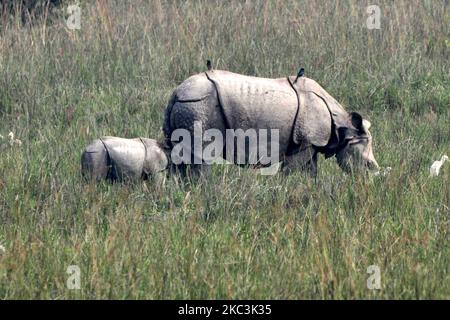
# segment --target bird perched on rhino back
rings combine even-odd
[[[210,71],[212,70],[212,65],[211,60],[207,60],[207,70]]]
[[[295,84],[299,78],[303,76],[304,76],[304,68],[300,68],[299,72],[298,72],[297,76],[294,81]]]

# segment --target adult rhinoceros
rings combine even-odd
[[[279,154],[284,168],[291,170],[295,168],[306,169],[315,176],[317,172],[317,155],[322,152],[327,158],[335,155],[340,166],[346,171],[363,167],[374,169],[379,168],[372,151],[372,137],[369,131],[370,123],[355,112],[349,113],[314,80],[301,76],[272,79],[247,76],[221,70],[207,70],[209,71],[192,76],[179,85],[174,92],[165,112],[164,134],[170,147],[174,147],[172,133],[177,129],[186,129],[193,134],[195,122],[201,123],[202,130],[217,129],[224,133],[228,129],[268,129],[279,129]],[[192,159],[199,156],[192,151]],[[228,145],[224,143],[224,156]],[[223,157],[230,162],[236,160]]]

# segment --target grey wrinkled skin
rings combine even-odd
[[[317,174],[317,153],[324,153],[327,157],[335,155],[341,168],[346,171],[359,167],[378,168],[372,149],[372,137],[369,131],[370,123],[355,112],[349,113],[314,80],[302,76],[296,82],[294,77],[271,79],[246,76],[226,71],[214,70],[192,76],[179,85],[174,92],[165,111],[164,132],[167,146],[172,148],[171,133],[177,129],[187,129],[193,134],[194,121],[200,121],[203,131],[209,129],[219,129],[225,138],[225,129],[279,129],[279,158],[283,163],[283,167],[287,172],[300,169],[305,170],[313,175]],[[198,170],[206,166],[204,165],[193,166]],[[191,154],[192,160],[200,155]],[[224,147],[223,155],[227,155]],[[225,159],[233,162],[234,159]]]
[[[358,171],[362,168],[366,167],[374,171],[378,170],[379,166],[373,155],[372,144],[372,136],[368,129],[370,128],[370,122],[366,120],[362,120],[362,124],[361,129],[363,138],[356,134],[347,138],[348,139],[346,147],[336,153],[336,158],[340,166],[344,171],[349,172]]]
[[[163,148],[156,140],[144,138],[127,139],[116,137],[107,136],[95,140],[83,151],[81,158],[81,167],[83,176],[89,179],[98,180],[106,179],[123,181],[124,180],[133,180],[155,178],[153,179],[160,180],[164,178],[169,164],[169,158]]]

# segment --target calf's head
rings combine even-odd
[[[341,128],[342,142],[343,140],[340,150],[335,154],[339,165],[344,171],[349,172],[362,169],[377,170],[379,166],[373,154],[372,143],[372,137],[369,129],[371,125],[369,121],[362,118],[360,114],[354,112],[350,113],[349,126],[346,128]]]

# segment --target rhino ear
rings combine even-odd
[[[293,139],[294,143],[299,144],[306,142],[318,147],[323,147],[327,145],[330,139],[332,123],[330,113],[324,101],[315,94],[311,92],[299,94],[300,106],[297,116],[294,123],[293,134]]]
[[[359,134],[367,134],[370,127],[371,127],[371,123],[367,120],[362,118],[362,117],[359,113],[355,112],[351,112],[350,115],[352,126],[356,129]]]
[[[349,126],[345,128],[340,132],[343,132],[343,136],[345,140],[352,140],[356,138],[368,136],[367,135],[369,131],[367,130],[370,128],[371,124],[368,120],[363,119],[361,115],[355,112],[351,112],[349,116],[350,122],[351,124],[347,125]]]
[[[359,131],[364,131],[363,120],[362,116],[359,113],[355,112],[351,112],[350,115],[351,122],[353,126],[353,127]]]

